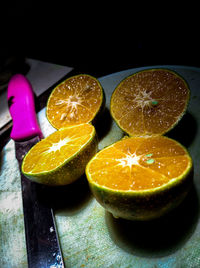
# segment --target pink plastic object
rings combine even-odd
[[[10,80],[8,86],[7,99],[10,113],[13,120],[13,125],[10,137],[14,140],[17,141],[25,140],[29,139],[38,135],[42,139],[42,133],[39,127],[35,111],[34,98],[32,87],[30,83],[26,78],[26,77],[20,74],[15,74]]]

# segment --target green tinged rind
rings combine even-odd
[[[63,81],[54,88],[51,93],[49,97],[47,102],[46,117],[51,125],[55,128],[58,129],[49,118],[48,115],[48,104],[51,96],[56,89],[61,85],[66,83],[67,81],[72,79],[76,77],[83,76],[87,76],[95,80],[98,84],[101,90],[102,94],[101,93],[102,98],[101,99],[101,103],[98,110],[96,112],[89,122],[83,122],[85,123],[89,123],[96,124],[96,123],[101,116],[102,112],[103,113],[105,106],[106,99],[104,90],[103,89],[99,81],[94,77],[90,75],[86,74],[81,74],[73,76],[72,76]]]
[[[99,109],[93,118],[91,122],[95,127],[98,126],[99,121],[101,121],[103,114],[105,110],[106,102],[106,98],[105,93],[102,87],[101,86],[102,90],[102,98],[101,105]]]
[[[96,133],[95,128],[93,128],[93,133],[91,138],[90,139],[76,154],[69,158],[64,161],[66,162],[63,163],[55,169],[47,172],[42,172],[33,174],[24,172],[23,169],[23,165],[24,161],[22,164],[22,172],[26,177],[32,181],[43,184],[51,186],[57,186],[66,185],[71,183],[75,181],[79,178],[84,174],[85,168],[90,159],[96,154],[98,147],[98,141]],[[24,160],[27,157],[25,156]]]
[[[119,123],[117,119],[116,121],[114,114],[113,116],[112,107],[112,100],[115,93],[115,92],[120,85],[128,78],[135,76],[136,74],[148,71],[160,70],[164,70],[170,72],[180,78],[183,82],[187,88],[188,90],[188,98],[186,102],[184,111],[180,115],[174,123],[168,129],[161,133],[157,134],[153,134],[150,136],[154,136],[163,135],[167,133],[173,129],[179,122],[182,118],[186,112],[190,98],[190,89],[188,84],[185,79],[176,72],[169,69],[163,68],[156,68],[152,69],[146,69],[135,73],[124,78],[117,86],[113,92],[111,96],[110,105],[110,112],[113,119],[121,130],[126,133],[130,136],[135,136],[125,130]]]
[[[182,145],[177,142],[186,152],[188,156],[189,164],[185,172],[180,176],[171,180],[170,182],[162,186],[153,189],[138,191],[127,191],[113,190],[108,188],[104,186],[100,186],[93,181],[89,172],[89,166],[92,158],[86,167],[86,174],[89,184],[91,190],[93,194],[96,199],[102,206],[116,217],[122,218],[130,220],[151,220],[160,217],[173,209],[179,205],[184,199],[190,190],[193,182],[193,166],[192,159],[186,149]]]

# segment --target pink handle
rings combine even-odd
[[[32,87],[28,80],[24,76],[20,74],[15,74],[10,80],[8,86],[7,98],[8,102],[9,108],[10,113],[13,120],[13,125],[10,137],[14,140],[19,141],[28,139],[38,135],[42,138],[42,134],[40,128],[39,128],[35,111],[34,99],[34,95],[32,89]]]

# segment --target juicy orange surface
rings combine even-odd
[[[47,104],[47,117],[50,122],[54,127],[58,129],[62,127],[84,123],[91,122],[100,108],[102,103],[103,95],[101,86],[97,80],[91,76],[87,75],[78,75],[73,77],[69,78],[56,87],[51,94]]]
[[[89,175],[91,180],[98,185],[117,190],[144,190],[159,187],[167,183],[171,180],[183,175],[187,168],[192,165],[191,159],[185,149],[175,141],[162,136],[147,138],[137,137],[124,139],[100,151],[89,163],[86,171]]]
[[[36,173],[48,171],[52,170],[63,164],[66,160],[72,157],[78,153],[85,144],[87,144],[94,134],[94,127],[89,124],[82,124],[80,125],[61,129],[55,132],[46,138],[35,145],[29,152],[24,160],[23,165],[23,171],[26,172]]]
[[[150,136],[165,133],[175,125],[185,111],[189,97],[189,90],[185,81],[173,72],[163,69],[152,69],[150,70],[142,71],[128,77],[121,82],[115,90],[111,99],[111,111],[112,115],[122,129],[130,135],[133,136],[143,136],[147,135]]]

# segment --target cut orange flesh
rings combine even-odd
[[[117,87],[113,93],[111,99],[111,113],[114,119],[122,130],[123,130],[131,136],[146,136],[161,135],[169,131],[180,119],[186,110],[190,94],[188,86],[186,82],[180,76],[173,72],[165,69],[150,69],[133,74],[122,81]]]
[[[91,158],[96,153],[97,149],[97,142],[95,128],[90,124],[80,124],[80,125],[63,128],[55,132],[46,138],[42,140],[32,147],[25,157],[22,164],[22,171],[25,176],[30,179],[36,182],[44,184],[53,185],[64,185],[72,182],[79,178],[83,174],[85,170],[86,165]]]
[[[94,156],[87,166],[86,172],[89,180],[91,183],[97,185],[99,188],[104,187],[118,191],[135,191],[150,190],[167,184],[173,180],[177,180],[185,176],[191,168],[192,164],[192,161],[185,148],[174,140],[161,136],[146,138],[142,137],[128,138],[122,140],[102,150]]]
[[[100,109],[103,102],[103,91],[101,86],[97,79],[93,77],[88,75],[83,74],[69,78],[60,84],[54,89],[49,98],[47,105],[47,109],[46,114],[49,121],[57,130],[63,127],[85,123],[91,122],[96,116]]]
[[[68,159],[73,156],[91,139],[94,134],[94,130],[92,126],[88,124],[85,124],[75,127],[64,128],[60,131],[55,132],[49,136],[45,139],[36,144],[29,153],[23,166],[23,171],[26,172],[36,173],[41,172],[46,172],[54,169],[58,167]]]

